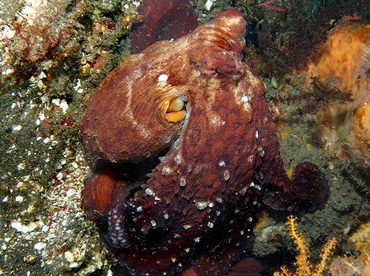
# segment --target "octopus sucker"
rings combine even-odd
[[[102,239],[112,253],[118,258],[124,272],[119,275],[178,275],[187,269],[193,269],[197,275],[221,275],[230,271],[251,249],[253,242],[252,232],[259,202],[278,210],[299,210],[316,208],[326,199],[328,188],[326,179],[317,167],[307,162],[298,165],[291,181],[285,173],[275,129],[265,98],[264,85],[253,72],[247,62],[243,61],[242,51],[245,45],[246,22],[238,11],[232,10],[222,13],[208,23],[198,27],[192,32],[173,41],[160,41],[125,59],[112,71],[87,101],[87,108],[83,119],[80,133],[86,151],[98,161],[92,177],[86,179],[82,202],[88,218],[96,222]],[[141,73],[137,79],[138,69]]]

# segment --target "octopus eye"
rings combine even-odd
[[[184,100],[178,97],[179,98],[174,98],[170,100],[166,103],[167,107],[165,113],[165,119],[170,122],[178,122],[184,119],[186,112],[186,104]]]

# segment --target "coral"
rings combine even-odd
[[[330,32],[326,41],[319,49],[318,52],[307,65],[307,71],[306,80],[307,84],[320,84],[321,88],[325,88],[330,99],[332,91],[348,92],[351,96],[351,101],[343,102],[330,102],[320,108],[315,117],[320,129],[322,142],[327,150],[335,150],[337,156],[343,156],[342,151],[353,157],[361,159],[365,164],[370,164],[370,133],[369,112],[370,82],[368,76],[370,69],[370,23],[358,21],[355,22],[351,21],[339,25]]]
[[[302,233],[298,233],[296,222],[297,218],[291,215],[288,218],[287,224],[289,228],[289,235],[293,238],[296,245],[296,249],[298,250],[298,255],[295,263],[296,267],[296,271],[293,275],[285,266],[281,267],[281,272],[275,272],[273,276],[305,276],[303,275],[318,276],[322,275],[328,268],[328,262],[333,252],[336,242],[335,238],[330,239],[324,246],[320,255],[321,259],[320,263],[315,266],[311,263],[309,259],[310,257],[309,252],[308,245]]]

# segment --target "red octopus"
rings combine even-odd
[[[317,167],[307,162],[297,166],[292,181],[285,173],[275,129],[265,98],[264,85],[243,59],[244,39],[246,22],[238,11],[232,10],[220,14],[209,23],[199,26],[191,33],[172,41],[159,41],[140,53],[127,58],[111,72],[87,102],[87,108],[81,128],[82,141],[88,152],[98,161],[92,177],[86,180],[83,195],[83,204],[88,218],[97,223],[103,241],[126,269],[126,274],[139,275],[172,275],[180,273],[191,266],[197,275],[218,275],[228,272],[250,248],[253,240],[251,231],[255,222],[256,208],[263,202],[275,210],[294,210],[315,207],[325,199],[328,190],[325,178]]]

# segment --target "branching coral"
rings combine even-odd
[[[307,242],[304,237],[303,234],[298,232],[296,222],[297,218],[294,216],[289,216],[287,224],[289,228],[289,235],[293,238],[296,245],[296,248],[299,252],[296,258],[296,262],[295,263],[296,267],[296,271],[293,275],[285,266],[281,267],[281,272],[275,272],[273,276],[303,276],[307,275],[314,276],[318,276],[322,275],[327,268],[328,262],[333,252],[336,242],[335,238],[330,239],[324,246],[320,255],[321,259],[320,263],[315,266],[313,266],[309,259],[310,257],[308,246]]]

